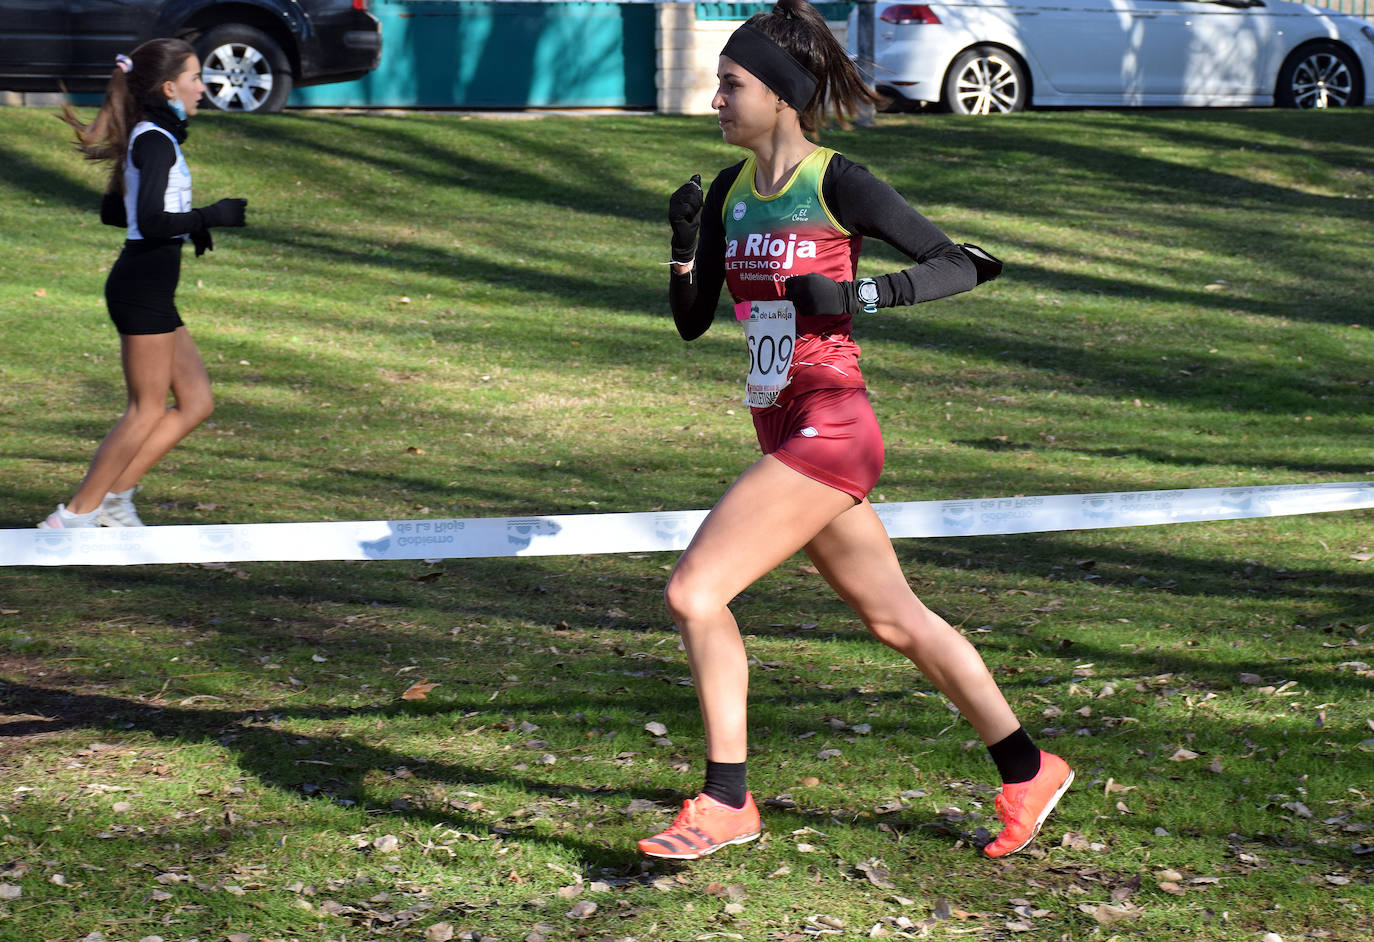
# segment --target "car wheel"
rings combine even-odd
[[[918,113],[924,109],[924,102],[908,98],[889,86],[879,86],[876,90],[883,100],[877,107],[878,111],[889,114],[907,114]]]
[[[1353,55],[1343,47],[1331,42],[1319,42],[1302,47],[1291,54],[1280,70],[1275,96],[1276,103],[1283,107],[1306,109],[1322,109],[1362,104],[1363,92],[1358,65]]]
[[[991,46],[977,46],[963,52],[956,58],[947,75],[944,93],[944,104],[950,112],[965,114],[983,114],[1016,112],[1025,109],[1027,94],[1027,83],[1025,73],[1019,62],[1007,51]]]
[[[212,28],[203,34],[195,44],[202,66],[202,77],[206,88],[205,99],[216,110],[238,112],[276,112],[281,110],[292,89],[293,82],[289,61],[278,43],[257,28],[236,24],[227,24]]]

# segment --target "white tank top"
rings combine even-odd
[[[168,213],[185,213],[192,209],[192,183],[189,167],[175,138],[171,133],[150,121],[141,121],[134,128],[129,139],[128,154],[124,169],[124,200],[127,222],[127,239],[140,240],[144,238],[138,227],[136,205],[141,173],[132,160],[133,145],[139,135],[151,130],[164,134],[172,142],[176,155],[176,160],[168,175],[168,179],[163,201],[164,211]],[[177,237],[184,240],[189,237],[184,234]]]

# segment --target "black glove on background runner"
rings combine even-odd
[[[213,239],[210,231],[211,227],[242,227],[246,225],[246,199],[236,198],[225,198],[205,207],[195,210],[202,222],[202,226],[189,232],[190,239],[195,247],[195,256],[200,257],[207,251],[213,251]]]
[[[239,198],[224,198],[208,206],[194,210],[200,215],[204,227],[245,227],[246,206],[247,200]]]
[[[213,239],[209,231],[211,226],[240,227],[245,225],[246,200],[229,198],[188,214],[192,228],[188,235],[195,248],[195,256],[200,257],[207,251],[213,250]],[[101,207],[101,219],[103,223],[122,228],[128,225],[123,195],[107,191],[103,196]]]
[[[692,261],[695,256],[704,198],[700,175],[695,173],[689,181],[678,188],[669,199],[668,220],[672,230],[671,247],[671,257],[674,262],[684,264]]]
[[[103,194],[100,211],[101,223],[124,229],[128,224],[123,194],[108,191]]]
[[[784,283],[784,297],[795,305],[797,316],[822,316],[846,313],[856,315],[863,311],[864,305],[859,299],[855,282],[851,281],[837,282],[819,273],[812,273],[804,275],[789,277]]]
[[[208,226],[190,232],[189,237],[195,248],[195,255],[197,258],[203,255],[207,251],[213,250],[213,240]]]

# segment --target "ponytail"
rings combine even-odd
[[[94,119],[88,123],[81,122],[69,104],[64,101],[58,117],[75,131],[75,148],[88,160],[111,162],[111,171],[106,191],[122,195],[124,170],[130,133],[149,109],[165,101],[161,92],[162,83],[176,79],[187,59],[194,55],[193,47],[181,39],[161,38],[143,43],[128,56],[119,56],[106,88],[104,99]]]
[[[807,0],[778,0],[771,11],[754,15],[746,22],[778,44],[817,79],[817,87],[809,102],[799,109],[801,129],[808,134],[815,134],[830,116],[843,128],[848,128],[864,105],[878,105],[884,100],[868,87],[861,73],[832,32],[820,12]]]

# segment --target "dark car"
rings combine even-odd
[[[381,22],[367,10],[368,0],[61,0],[0,0],[0,89],[33,92],[57,92],[60,83],[72,92],[100,92],[110,76],[116,56],[151,38],[173,36],[189,40],[201,60],[208,104],[223,111],[280,111],[293,87],[358,79],[378,66],[381,52]]]

